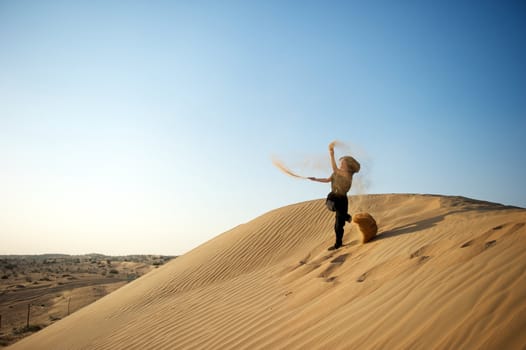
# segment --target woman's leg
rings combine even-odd
[[[348,208],[348,202],[347,195],[343,197],[339,197],[336,201],[336,207],[335,222],[334,229],[336,238],[334,248],[336,249],[342,246],[343,240],[345,222],[349,220],[349,216],[347,212]]]
[[[334,248],[338,248],[342,246],[343,237],[344,233],[344,228],[346,220],[346,214],[342,214],[341,212],[336,212],[335,219],[335,225],[334,227],[336,239]]]

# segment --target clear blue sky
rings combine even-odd
[[[303,175],[328,177],[327,144],[336,138],[350,146],[336,153],[351,152],[362,162],[363,170],[357,181],[368,184],[360,193],[430,193],[456,195],[526,207],[526,5],[520,1],[52,1],[0,1],[0,254],[57,252],[123,254],[137,253],[181,254],[228,229],[283,205],[324,197],[330,188],[326,185],[287,177],[271,165],[272,154]]]

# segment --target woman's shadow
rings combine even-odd
[[[420,231],[425,230],[434,226],[445,218],[448,214],[444,214],[446,215],[441,215],[409,224],[390,230],[384,232],[380,232],[374,239],[374,241],[393,237],[401,235],[408,234]]]
[[[462,197],[457,197],[461,199],[463,206],[457,210],[433,217],[402,226],[394,229],[379,233],[372,241],[394,237],[400,235],[408,234],[431,228],[441,221],[447,216],[459,213],[474,211],[481,213],[488,211],[501,210],[508,210],[523,209],[515,206],[509,206],[483,201],[476,200]]]

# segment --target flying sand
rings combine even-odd
[[[355,213],[354,217],[347,213],[348,207],[348,203],[347,192],[351,189],[353,175],[359,172],[360,168],[360,164],[352,156],[345,156],[340,158],[340,167],[337,166],[334,157],[334,148],[346,146],[343,142],[334,141],[329,144],[329,149],[333,174],[328,178],[319,178],[302,176],[295,173],[289,169],[280,161],[275,158],[272,161],[275,166],[284,173],[292,177],[325,183],[331,183],[331,191],[328,195],[326,201],[326,205],[328,209],[335,212],[335,228],[336,242],[329,250],[339,249],[343,244],[342,242],[345,222],[351,221],[357,225],[362,235],[362,243],[366,243],[374,239],[378,231],[377,224],[373,216],[366,212]]]

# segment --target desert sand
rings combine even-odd
[[[392,194],[349,197],[350,213],[367,212],[375,218],[378,225],[378,236],[364,245],[356,224],[346,224],[344,240],[345,246],[335,251],[326,251],[333,242],[333,214],[325,209],[324,199],[295,204],[274,210],[228,231],[39,332],[13,345],[10,349],[382,349],[521,349],[526,347],[526,210],[458,197]]]

